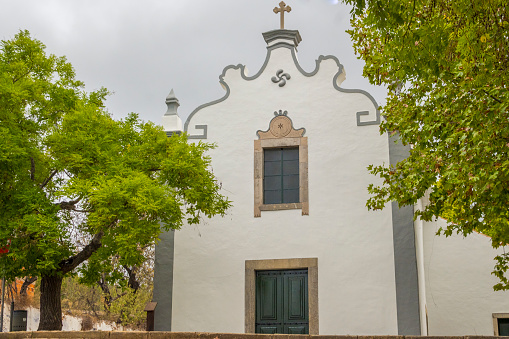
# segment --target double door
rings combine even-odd
[[[276,333],[291,334],[309,334],[308,295],[308,273],[306,269],[301,270],[258,271],[256,271],[256,320],[255,329],[256,333],[261,333],[272,334]]]

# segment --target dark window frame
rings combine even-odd
[[[254,217],[261,217],[261,211],[269,211],[295,209],[301,209],[303,215],[309,215],[308,188],[308,141],[307,137],[290,137],[286,138],[254,140]],[[263,188],[264,168],[264,150],[272,148],[298,148],[299,152],[299,203],[264,204],[264,192]]]
[[[493,313],[492,315],[493,319],[494,335],[497,336],[502,336],[499,332],[500,327],[500,323],[499,320],[503,319],[503,321],[507,324],[509,321],[509,313]],[[509,331],[508,334],[505,334],[509,336]]]

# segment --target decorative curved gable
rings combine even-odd
[[[298,31],[281,29],[264,33],[263,35],[268,45],[266,58],[260,70],[254,76],[248,76],[245,64],[232,65],[225,67],[219,78],[220,83],[226,92],[222,98],[199,106],[189,115],[184,125],[184,131],[189,133],[189,139],[207,139],[208,125],[197,122],[194,126],[190,123],[197,113],[208,107],[222,103],[230,97],[232,90],[231,86],[239,86],[238,80],[253,82],[266,75],[270,78],[266,86],[277,86],[283,90],[298,82],[294,76],[296,71],[305,78],[311,78],[316,76],[322,68],[326,68],[329,73],[329,83],[338,92],[351,94],[356,93],[361,94],[368,98],[372,105],[370,109],[352,111],[352,119],[356,120],[356,126],[376,125],[380,124],[380,113],[375,99],[366,91],[355,89],[346,89],[339,87],[346,77],[343,66],[335,56],[320,56],[316,61],[316,68],[311,72],[306,72],[300,65],[297,59],[297,47],[301,39]],[[268,66],[272,63],[278,63],[278,70],[268,71]],[[307,86],[306,84],[300,83],[295,85]],[[265,71],[275,73],[268,75]],[[274,56],[275,52],[279,55]]]

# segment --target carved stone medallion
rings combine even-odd
[[[277,138],[279,138],[284,137],[288,135],[292,128],[292,124],[290,119],[286,116],[278,116],[271,120],[269,129],[272,134]]]
[[[279,113],[274,111],[275,117],[269,122],[269,129],[266,131],[257,131],[258,139],[273,139],[293,137],[301,137],[305,134],[305,129],[303,128],[297,130],[293,128],[292,120],[287,116],[287,111],[279,110]]]

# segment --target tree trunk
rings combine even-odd
[[[29,286],[37,280],[37,276],[33,277],[25,277],[24,281],[20,289],[19,294],[20,296],[25,297],[27,296],[27,290]]]
[[[55,330],[60,331],[62,328],[61,294],[62,277],[57,275],[49,276],[41,276],[40,314],[40,321],[38,331],[42,331]]]
[[[61,288],[63,276],[72,271],[83,262],[89,259],[92,254],[102,245],[101,240],[105,232],[101,231],[95,234],[90,243],[83,248],[79,253],[71,257],[60,262],[58,271],[51,275],[41,275],[40,315],[40,321],[38,331],[42,331],[55,330],[60,331],[62,327],[61,294]],[[114,220],[111,225],[118,221]]]

